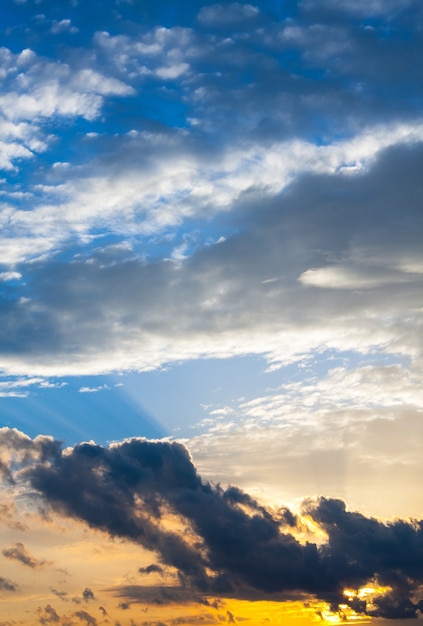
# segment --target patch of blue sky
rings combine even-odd
[[[283,383],[295,379],[298,373],[299,364],[290,364],[276,371],[267,371],[267,362],[263,356],[255,355],[248,355],[223,359],[210,358],[171,364],[153,372],[131,373],[115,377],[114,381],[123,381],[122,391],[132,399],[135,404],[139,403],[162,424],[166,425],[169,435],[177,438],[194,436],[204,430],[203,422],[213,410],[228,406],[235,409],[240,402],[246,402],[260,396],[270,394]]]
[[[264,356],[256,355],[249,355],[224,359],[206,359],[170,364],[157,371],[125,374],[109,379],[124,385],[120,388],[123,395],[155,418],[164,426],[169,436],[176,437],[191,437],[204,431],[203,421],[214,411],[227,407],[233,409],[233,420],[237,418],[237,407],[258,397],[271,397],[285,386],[291,383],[305,384],[307,380],[319,381],[325,379],[331,370],[337,367],[350,370],[367,366],[380,367],[406,363],[401,355],[390,355],[379,352],[364,354],[353,351],[344,351],[326,350],[322,352],[314,351],[305,358],[275,370],[268,370],[268,364]],[[303,393],[299,387],[298,394]]]
[[[33,437],[39,434],[50,434],[70,445],[82,440],[94,439],[97,443],[104,444],[111,440],[137,436],[149,438],[161,438],[169,434],[170,430],[143,407],[141,399],[136,402],[125,392],[124,387],[115,386],[120,382],[114,382],[108,376],[78,377],[51,382],[46,387],[34,385],[20,388],[21,393],[29,392],[27,396],[19,397],[1,397],[0,425],[18,428]]]
[[[281,384],[296,380],[300,374],[298,364],[293,364],[272,372],[266,372],[267,364],[263,357],[254,355],[224,359],[208,359],[182,362],[168,365],[158,370],[147,372],[51,379],[47,385],[35,384],[19,387],[22,397],[2,397],[0,420],[1,426],[14,426],[32,436],[42,433],[49,433],[70,445],[81,439],[93,439],[102,444],[110,440],[136,436],[152,438],[170,437],[174,438],[189,437],[204,431],[203,422],[214,409],[230,406],[235,409],[240,402],[247,402],[259,396],[271,395]],[[20,380],[7,377],[9,381]]]

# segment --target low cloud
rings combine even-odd
[[[345,589],[358,589],[368,583],[384,587],[389,591],[366,603],[353,594],[348,598],[352,607],[364,614],[383,617],[414,617],[423,606],[418,590],[423,583],[423,522],[399,520],[387,523],[348,510],[342,500],[321,498],[304,502],[301,520],[285,507],[278,511],[264,507],[248,494],[234,486],[225,489],[201,480],[187,450],[181,443],[132,439],[105,448],[88,442],[62,452],[54,448],[47,464],[35,459],[28,459],[26,467],[20,470],[20,480],[26,482],[54,511],[86,522],[90,527],[104,531],[112,536],[128,539],[156,552],[162,564],[177,569],[180,585],[178,589],[155,588],[157,603],[171,601],[173,593],[179,602],[181,593],[209,594],[263,598],[307,594],[330,602],[333,607],[346,602]],[[328,539],[318,543],[310,534],[307,541],[299,541],[299,534],[304,531],[302,519],[311,519]],[[185,531],[181,532],[167,530],[165,520],[169,511],[178,516]],[[36,566],[17,543],[11,557],[29,560],[27,565]],[[134,586],[132,595],[129,588],[121,589],[122,601],[142,593],[143,588]],[[83,596],[91,600],[92,593],[87,587]],[[80,610],[80,619],[91,620]]]

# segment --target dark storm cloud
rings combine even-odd
[[[322,498],[316,503],[305,504],[305,510],[328,535],[328,543],[319,549],[327,581],[345,581],[345,586],[358,587],[365,581],[374,578],[381,584],[392,588],[392,591],[373,600],[374,606],[367,610],[362,604],[361,609],[373,616],[391,618],[400,618],[415,617],[423,605],[419,595],[423,577],[423,524],[422,520],[405,521],[399,520],[386,524],[356,512],[347,512],[344,501]],[[359,603],[356,599],[356,608],[360,609]]]
[[[304,511],[328,536],[327,542],[321,545],[311,542],[299,543],[294,532],[303,530],[299,520],[286,509],[274,512],[261,506],[247,494],[234,487],[224,490],[201,480],[185,447],[181,444],[132,439],[106,449],[91,443],[85,443],[52,456],[49,463],[32,462],[21,474],[55,511],[81,520],[114,536],[130,539],[157,553],[162,563],[177,568],[181,587],[156,587],[149,591],[145,586],[122,586],[119,592],[125,603],[129,598],[162,604],[203,593],[221,595],[275,597],[282,593],[308,593],[331,602],[333,606],[346,602],[343,592],[346,587],[356,589],[371,581],[391,589],[390,593],[365,606],[357,597],[351,600],[356,610],[381,617],[400,617],[416,615],[420,607],[419,586],[423,584],[423,521],[385,523],[348,510],[342,501],[322,498],[304,503]],[[169,511],[179,516],[186,530],[180,534],[166,530],[165,519]]]
[[[11,548],[3,549],[2,552],[3,556],[11,560],[15,560],[32,569],[39,569],[44,567],[50,563],[44,560],[36,558],[32,556],[21,542],[16,542]]]

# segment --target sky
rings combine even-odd
[[[202,0],[1,0],[0,23],[0,626],[192,626],[196,624],[294,625],[349,623],[404,626],[423,618],[423,390],[423,5],[421,0],[269,0],[214,3]]]

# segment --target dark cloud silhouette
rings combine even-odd
[[[346,601],[343,592],[346,587],[356,589],[370,581],[389,588],[389,593],[378,596],[368,605],[358,598],[350,598],[351,606],[357,611],[380,617],[414,617],[423,605],[418,591],[423,582],[423,522],[399,520],[387,523],[347,510],[344,501],[324,498],[304,502],[303,515],[310,517],[327,534],[327,542],[321,545],[311,542],[301,543],[294,534],[302,529],[302,521],[286,508],[273,511],[262,506],[248,494],[233,486],[226,490],[201,480],[186,448],[181,443],[132,439],[106,448],[90,443],[84,443],[62,452],[58,443],[49,440],[48,451],[34,442],[33,449],[24,435],[11,431],[11,437],[15,446],[14,456],[21,461],[14,468],[25,466],[18,475],[55,511],[81,520],[114,536],[129,539],[157,553],[162,564],[177,568],[180,587],[155,587],[153,591],[137,586],[119,588],[123,603],[130,597],[162,604],[205,593],[220,595],[247,596],[308,593],[329,601],[334,607]],[[3,550],[3,555],[34,569],[45,564],[30,555],[22,544],[16,543],[13,547]],[[180,517],[187,531],[180,533],[167,531],[161,522],[169,510]],[[154,564],[139,570],[143,573],[161,572],[161,566]],[[85,601],[94,599],[94,593],[87,587],[82,594]],[[14,590],[14,585],[3,579],[3,589]]]
[[[148,566],[139,568],[139,572],[143,574],[149,574],[154,573],[163,574],[164,572],[163,568],[160,565],[156,564],[151,564]]]
[[[9,591],[13,592],[17,590],[17,586],[16,583],[15,583],[10,580],[3,577],[0,577],[0,591]]]
[[[59,623],[62,620],[57,612],[51,605],[47,605],[47,606],[43,608],[39,607],[37,610],[38,620],[42,625],[55,624]]]
[[[423,581],[423,522],[415,520],[408,522],[399,520],[386,524],[356,512],[347,512],[344,501],[322,498],[317,502],[306,504],[304,510],[321,526],[328,536],[328,542],[319,549],[325,579],[332,585],[333,592],[343,593],[339,583],[357,588],[367,580],[375,579],[381,584],[392,588],[391,593],[373,599],[374,607],[364,611],[376,617],[399,618],[416,617],[418,611],[421,607],[421,600],[414,600],[419,594],[419,587]],[[356,610],[361,607],[356,604]]]
[[[123,610],[129,610],[130,606],[131,605],[127,602],[121,602],[120,604],[119,602],[118,608],[119,608]]]
[[[56,588],[51,588],[50,591],[56,596],[62,600],[66,602],[69,600],[67,596],[68,596],[68,593],[64,591],[60,591],[55,589]]]
[[[94,594],[91,589],[90,590],[87,586],[83,592],[82,596],[83,596],[84,601],[88,602],[90,600],[95,600],[95,598]]]
[[[81,621],[86,623],[87,625],[88,626],[97,626],[97,620],[86,611],[82,610],[74,613],[72,614],[76,617]]]
[[[328,536],[327,542],[320,546],[310,541],[301,544],[294,534],[303,529],[301,520],[285,508],[273,511],[262,506],[248,494],[235,487],[222,488],[201,480],[186,448],[181,443],[132,439],[105,448],[92,443],[82,443],[60,454],[56,446],[50,446],[49,464],[32,458],[26,460],[28,465],[20,474],[54,511],[82,520],[114,536],[129,539],[157,553],[162,564],[174,567],[178,571],[180,587],[147,587],[135,586],[118,588],[123,604],[132,599],[162,604],[201,597],[202,593],[240,597],[275,597],[284,592],[296,596],[302,593],[311,594],[328,601],[335,607],[346,601],[343,592],[346,587],[356,589],[370,581],[391,588],[390,594],[379,597],[370,605],[362,604],[356,597],[349,600],[357,611],[381,617],[405,617],[416,614],[420,607],[419,587],[423,582],[423,521],[399,521],[387,523],[347,510],[344,501],[322,498],[304,503],[303,514],[310,517]],[[161,524],[169,510],[178,515],[186,528],[184,533],[170,532]],[[9,558],[25,558],[24,548],[18,545],[8,553]],[[95,599],[89,588],[82,593],[85,600]],[[143,572],[160,572],[160,566],[150,565]]]
[[[2,550],[2,554],[7,558],[12,560],[16,560],[24,565],[33,569],[39,569],[45,566],[51,564],[45,560],[37,559],[32,556],[21,542],[16,542],[12,547]]]

